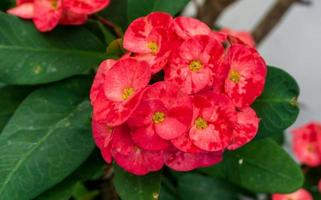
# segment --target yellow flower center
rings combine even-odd
[[[314,148],[313,145],[309,144],[308,143],[307,150],[309,153],[313,153],[314,152]]]
[[[163,122],[165,119],[165,113],[161,112],[155,112],[152,117],[152,121],[156,124]]]
[[[229,74],[229,78],[231,81],[235,83],[239,83],[240,81],[241,76],[239,72],[235,70],[231,70]]]
[[[199,129],[204,129],[208,127],[207,121],[202,118],[203,117],[198,117],[195,121],[196,128]]]
[[[131,87],[127,87],[129,88],[126,88],[123,90],[122,97],[123,100],[127,100],[132,94],[133,96],[134,90],[135,89]]]
[[[193,72],[197,72],[201,70],[203,68],[203,64],[198,60],[193,60],[189,65],[189,69]]]
[[[153,54],[157,54],[159,50],[159,47],[157,43],[153,41],[149,41],[151,42],[148,42],[148,47],[151,51]]]
[[[51,3],[52,7],[56,10],[58,6],[58,0],[51,0]]]

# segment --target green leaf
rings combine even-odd
[[[176,1],[170,0],[128,0],[127,11],[128,18],[129,22],[130,22],[139,17],[144,16],[150,13],[150,12],[159,11],[167,12],[173,15],[174,15],[181,11],[186,5],[189,1],[190,0],[174,0]]]
[[[144,176],[136,176],[125,171],[117,165],[115,163],[115,176],[113,181],[115,186],[115,188],[122,200],[157,200],[159,196],[161,180],[161,174],[160,172],[152,173],[149,174]]]
[[[238,150],[225,153],[223,162],[212,167],[202,169],[202,171],[210,175],[221,177],[226,179],[235,184],[254,192],[279,193],[290,193],[302,187],[304,177],[299,165],[274,141],[270,139],[263,139],[251,143]]]
[[[33,88],[27,87],[9,86],[5,86],[1,87],[0,85],[0,133],[3,128],[22,100],[29,94],[32,89]]]
[[[61,181],[77,168],[88,156],[94,147],[91,134],[90,121],[91,108],[87,99],[90,85],[90,81],[86,78],[77,78],[53,85],[55,86],[39,89],[31,93],[20,105],[5,127],[0,137],[0,200],[15,200],[32,199],[44,191]]]
[[[297,99],[299,95],[299,89],[298,85],[294,79],[289,74],[282,70],[274,67],[268,67],[268,73],[265,88],[262,95],[254,102],[253,107],[256,111],[258,115],[261,119],[260,124],[260,128],[258,137],[262,137],[267,136],[272,133],[281,132],[292,124],[293,124],[297,117],[299,112],[299,108],[298,106]]]
[[[0,19],[1,23],[0,30],[0,81],[13,84],[32,84],[45,83],[55,81],[78,74],[82,74],[89,69],[99,65],[100,62],[107,57],[103,43],[94,35],[85,28],[77,27],[57,27],[54,31],[47,33],[40,33],[34,26],[32,22],[19,19],[17,17],[4,14],[0,12]]]
[[[129,23],[128,21],[127,14],[127,1],[129,0],[113,0],[115,1],[111,1],[109,5],[103,10],[99,13],[98,14],[111,22],[121,27],[123,32],[127,27]]]
[[[107,48],[107,53],[110,55],[117,57],[121,57],[126,51],[123,47],[122,43],[122,39],[116,39],[111,42]]]
[[[1,0],[0,3],[0,10],[5,11],[9,9],[10,8],[14,7],[16,5],[16,1],[14,0]]]
[[[231,200],[236,200],[240,199],[238,191],[236,187],[230,184],[216,178],[207,177],[197,174],[190,173],[183,176],[179,178],[179,185],[178,189],[181,199],[188,200],[210,200],[214,199]]]
[[[100,153],[98,150],[93,152],[90,156],[80,167],[64,180],[40,195],[34,200],[66,200],[70,199],[70,198],[80,182],[88,180],[92,178],[96,173],[102,169],[104,165],[104,161],[101,158]]]

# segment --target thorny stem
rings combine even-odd
[[[95,15],[96,18],[103,24],[113,29],[116,34],[118,38],[121,38],[123,35],[119,27],[118,27],[114,24],[106,19],[98,15]]]

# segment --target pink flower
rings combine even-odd
[[[192,106],[190,97],[178,90],[176,85],[166,82],[159,82],[149,86],[149,87],[144,94],[140,104],[132,115],[128,122],[129,127],[133,130],[132,135],[133,140],[142,148],[150,150],[159,150],[167,148],[170,140],[178,137],[186,133],[190,125],[192,118]]]
[[[225,95],[211,92],[206,93],[195,96],[193,101],[194,109],[194,116],[191,128],[189,132],[189,135],[194,145],[205,151],[221,151],[225,149],[231,142],[233,135],[233,127],[236,120],[236,113],[235,108],[231,100]]]
[[[240,108],[247,107],[253,103],[258,96],[260,96],[264,88],[267,71],[266,65],[264,61],[254,48],[247,47],[237,44],[231,46],[228,50],[227,54],[226,61],[230,68],[228,75],[225,81],[225,92],[232,100],[236,106]]]
[[[306,190],[302,188],[303,189],[300,189],[295,192],[288,194],[273,194],[272,196],[272,200],[313,200],[313,198],[311,194]]]
[[[145,150],[136,145],[131,139],[130,134],[130,129],[125,125],[115,128],[113,138],[112,144],[113,146],[112,150],[112,154],[117,164],[123,168],[127,171],[137,175],[144,175],[150,172],[160,170],[163,166],[164,162],[163,155],[163,151],[153,151]]]
[[[253,38],[251,34],[249,32],[243,31],[236,31],[231,29],[225,28],[224,28],[219,31],[220,32],[226,34],[229,36],[232,36],[232,38],[230,38],[230,40],[232,44],[239,43],[247,45],[250,47],[255,47],[255,43]],[[233,38],[235,38],[234,40],[233,42]]]
[[[112,159],[111,150],[111,144],[113,133],[113,129],[102,123],[99,123],[95,121],[92,121],[92,125],[93,137],[95,142],[97,146],[101,151],[104,158],[106,162],[111,163]]]
[[[133,58],[125,58],[117,61],[109,60],[102,63],[98,70],[92,87],[90,96],[93,107],[93,119],[98,122],[105,123],[109,126],[116,126],[125,122],[135,110],[139,103],[143,94],[143,91],[149,82],[151,74],[147,62],[139,61]]]
[[[168,30],[172,22],[172,16],[166,13],[159,12],[155,12],[143,17],[141,17],[133,21],[129,26],[125,33],[123,43],[124,48],[134,53],[136,58],[138,59],[147,61],[151,66],[152,73],[155,73],[161,70],[167,62],[170,53],[171,39],[171,35]]]
[[[173,82],[181,87],[183,91],[189,94],[194,94],[204,89],[208,89],[212,86],[213,82],[213,76],[214,72],[211,70],[218,66],[222,61],[224,50],[223,46],[219,42],[213,38],[209,36],[203,35],[199,35],[186,40],[174,51],[171,59],[170,64],[165,70],[165,80]]]
[[[293,131],[293,138],[292,149],[297,159],[302,163],[307,165],[311,167],[315,167],[321,165],[321,151],[320,147],[321,143],[320,137],[321,133],[321,126],[319,123],[313,122],[308,124],[307,124],[294,130]]]
[[[86,1],[80,0],[17,0],[17,7],[12,8],[7,11],[10,14],[26,19],[33,19],[35,25],[38,30],[44,32],[51,30],[59,24],[68,25],[79,25],[83,24],[87,21],[88,15],[98,11],[102,9],[109,4],[109,0],[90,0]]]

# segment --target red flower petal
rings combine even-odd
[[[293,130],[293,136],[292,149],[297,159],[304,164],[305,164],[311,167],[315,167],[321,165],[321,153],[319,136],[321,133],[321,125],[317,123],[310,123],[306,125],[297,129]]]
[[[210,35],[212,31],[206,24],[194,18],[181,16],[176,18],[175,19],[173,24],[174,28],[175,31],[178,36],[184,39],[198,35]]]
[[[87,20],[88,19],[88,15],[86,14],[81,14],[75,13],[65,8],[62,16],[59,22],[59,24],[66,25],[79,25],[84,24]]]
[[[288,194],[273,194],[272,196],[272,200],[313,200],[313,198],[311,194],[306,190],[302,188],[300,189],[295,192]]]
[[[102,149],[102,148],[106,148],[110,144],[112,137],[112,128],[111,128],[104,124],[93,121],[92,122],[92,128],[94,140],[97,146]]]
[[[230,66],[230,71],[228,76],[225,82],[225,91],[228,96],[232,99],[236,106],[240,108],[247,107],[253,103],[258,96],[260,96],[264,88],[265,81],[267,70],[265,63],[261,56],[257,52],[255,49],[235,44],[230,47],[227,54],[227,61]]]
[[[32,3],[35,1],[33,0],[16,0],[16,5],[18,6],[25,3]]]
[[[67,0],[65,1],[64,2],[64,6],[69,10],[75,13],[81,14],[85,14],[87,15],[92,14],[101,10],[105,7],[110,3],[110,0]]]
[[[188,134],[184,134],[180,136],[179,137],[172,140],[171,141],[174,146],[181,151],[191,153],[197,153],[202,152],[204,151],[198,148],[198,147],[194,145]]]
[[[149,125],[149,126],[136,129],[137,130],[133,131],[131,135],[134,142],[140,147],[146,150],[155,150],[157,151],[166,149],[169,145],[170,143],[157,135],[152,125]]]
[[[253,38],[251,34],[249,32],[245,31],[235,31],[231,29],[225,28],[224,28],[220,30],[220,32],[225,33],[238,39],[241,41],[241,44],[245,44],[249,46],[250,47],[255,47],[255,43]]]
[[[201,167],[206,167],[219,163],[222,159],[222,152],[216,152],[196,153],[185,153],[174,148],[171,149],[165,152],[164,156],[165,164],[169,167],[177,171],[188,171]]]
[[[38,30],[42,31],[43,32],[52,30],[58,23],[62,15],[63,9],[62,4],[62,0],[34,0],[34,16],[33,20]]]
[[[34,4],[32,3],[25,3],[21,4],[18,4],[18,6],[7,10],[7,13],[26,19],[32,19],[34,16]]]
[[[259,120],[255,112],[252,108],[248,107],[248,108],[243,109],[237,113],[237,118],[236,125],[233,131],[232,143],[228,146],[229,151],[230,150],[234,150],[242,146],[252,140],[255,136],[258,130],[259,122]]]
[[[113,146],[113,156],[117,164],[123,168],[127,171],[137,175],[144,175],[150,172],[160,170],[164,164],[163,155],[163,151],[152,151],[144,150],[135,145],[131,139],[130,135],[130,131],[126,126],[121,126],[114,129]]]
[[[219,151],[223,150],[230,144],[233,134],[232,130],[235,122],[236,113],[235,108],[233,104],[229,98],[222,94],[218,94],[209,92],[194,97],[194,104],[195,108],[194,111],[196,113],[194,119],[192,126],[190,130],[189,135],[194,144],[201,149],[208,151]]]

